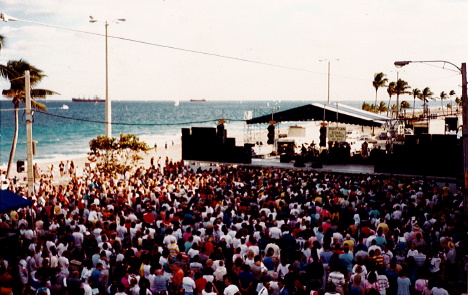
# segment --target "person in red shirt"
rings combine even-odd
[[[330,218],[327,218],[325,222],[322,223],[323,232],[324,234],[326,233],[328,229],[332,227],[331,220]]]
[[[179,263],[176,262],[172,268],[173,272],[172,284],[171,286],[172,290],[171,294],[178,294],[180,290],[184,276],[184,272],[182,268],[180,267]]]
[[[196,295],[201,295],[203,290],[204,290],[207,283],[207,281],[203,276],[201,272],[196,272],[195,275],[195,283],[196,287],[195,291]]]

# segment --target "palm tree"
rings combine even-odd
[[[458,115],[458,110],[462,105],[462,100],[458,97],[456,97],[455,100],[455,102],[457,106],[456,112]]]
[[[376,92],[375,102],[374,107],[375,107],[374,112],[377,112],[377,93],[379,88],[381,87],[385,87],[387,86],[386,84],[388,81],[387,77],[386,79],[384,73],[380,72],[381,73],[377,73],[374,75],[374,79],[372,83],[374,88],[375,88]]]
[[[416,88],[412,90],[411,94],[412,94],[414,99],[413,100],[413,115],[412,115],[414,119],[415,113],[415,107],[416,103],[415,102],[417,97],[421,94],[421,90],[420,90],[417,88]]]
[[[16,61],[8,61],[7,65],[0,66],[0,76],[9,80],[10,84],[10,89],[3,90],[3,95],[11,99],[14,107],[15,128],[10,153],[6,177],[9,177],[13,164],[16,148],[18,137],[18,116],[20,103],[25,103],[25,83],[24,79],[25,71],[30,70],[30,82],[32,87],[40,82],[45,76],[42,71],[31,65],[27,62],[21,59]],[[34,98],[43,98],[47,95],[56,94],[58,93],[44,89],[31,89],[31,96]],[[36,109],[46,110],[46,106],[31,100],[32,107]]]
[[[410,103],[406,101],[402,101],[400,104],[400,108],[402,109],[406,109],[411,108],[411,107]]]
[[[420,98],[421,99],[423,100],[423,108],[424,116],[427,117],[427,103],[429,98],[434,94],[430,89],[431,88],[427,87],[422,90]]]
[[[373,106],[365,102],[363,102],[362,106],[362,110],[369,111],[371,111],[373,107]]]
[[[452,97],[456,94],[454,90],[452,90],[449,92],[449,96]],[[453,113],[453,107],[449,108],[451,109],[451,116]]]
[[[388,109],[385,102],[381,101],[377,108],[378,108],[379,113],[386,112]]]
[[[387,87],[387,92],[389,96],[389,100],[387,112],[387,116],[389,115],[389,111],[391,108],[391,98],[394,93],[395,95],[395,84],[396,86],[395,82],[390,82],[388,86]]]
[[[397,96],[397,100],[396,104],[397,108],[397,112],[396,114],[397,120],[399,117],[400,106],[399,101],[399,96],[402,94],[408,94],[412,93],[407,90],[411,88],[408,84],[409,83],[401,79],[398,79],[398,80],[395,86],[394,92],[395,92]]]
[[[446,98],[447,100],[447,95],[443,90],[440,94],[440,98],[439,96],[441,103],[442,111],[443,115],[445,115],[444,110],[443,102]]]
[[[406,109],[412,108],[411,107],[410,103],[406,101],[402,101],[400,104],[400,108],[403,110],[404,110],[405,116],[406,118]]]

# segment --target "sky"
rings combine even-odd
[[[36,87],[53,90],[62,94],[49,98],[68,100],[74,97],[105,96],[105,22],[108,22],[109,97],[113,100],[182,100],[196,99],[219,100],[284,100],[327,101],[329,87],[331,101],[375,101],[375,91],[371,83],[375,73],[384,72],[390,81],[405,80],[413,88],[430,87],[437,98],[442,90],[447,93],[453,90],[461,96],[461,76],[454,66],[442,63],[413,63],[402,68],[395,68],[394,61],[400,60],[423,61],[446,60],[459,67],[468,60],[468,0],[368,0],[364,1],[266,0],[184,0],[139,0],[135,1],[107,0],[44,0],[38,1],[0,0],[0,11],[21,21],[0,22],[0,34],[6,37],[6,44],[0,53],[0,63],[5,64],[10,60],[23,59],[43,71],[48,76]],[[388,102],[386,89],[379,89],[378,100]],[[8,90],[9,83],[1,80],[0,87]],[[412,95],[399,98],[412,103]],[[98,22],[90,24],[88,16],[93,16]],[[330,63],[330,83],[328,83],[328,63]],[[115,23],[119,18],[126,18],[125,22]],[[209,54],[195,53],[183,50],[196,51]]]

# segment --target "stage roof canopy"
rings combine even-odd
[[[358,125],[365,126],[371,126],[380,127],[391,119],[385,116],[363,110],[339,103],[328,104],[312,103],[299,107],[263,116],[254,118],[247,120],[247,124],[267,123],[270,121],[283,122],[306,121],[319,121],[323,120],[329,122],[335,122]]]

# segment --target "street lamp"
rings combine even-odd
[[[108,67],[108,28],[109,24],[108,21],[105,21],[105,69],[106,79],[105,102],[105,114],[106,130],[106,134],[105,132],[106,137],[111,138],[112,136],[112,124],[111,126],[112,119],[111,102],[109,96],[109,90]],[[124,22],[127,20],[122,18],[121,19],[117,19],[111,22],[119,23],[120,22]],[[91,23],[95,23],[99,21],[93,18],[95,17],[90,16],[90,18],[89,22]]]
[[[330,103],[330,67],[331,61],[327,59],[322,59],[324,60],[319,60],[320,62],[327,61],[328,63],[328,99],[327,101],[329,105]],[[339,59],[335,59],[334,61],[339,61]]]
[[[465,215],[468,215],[468,110],[467,87],[467,78],[466,63],[462,63],[460,67],[450,62],[442,60],[436,60],[432,61],[395,61],[394,65],[398,67],[406,66],[410,63],[444,63],[449,64],[455,67],[461,73],[462,77],[462,121],[463,125],[462,132],[463,154],[463,165],[464,187],[464,207]]]

